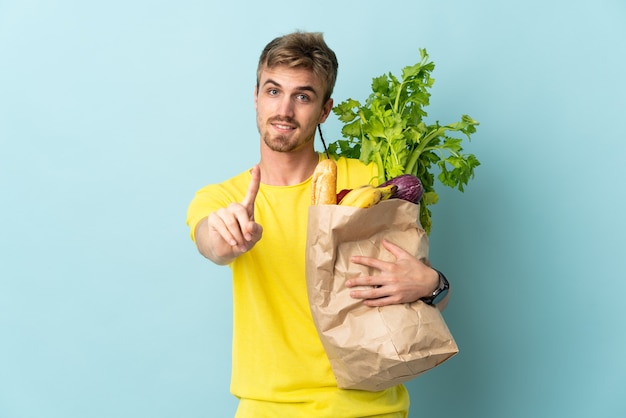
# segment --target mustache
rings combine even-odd
[[[271,118],[268,120],[268,123],[280,123],[280,122],[293,125],[297,128],[299,126],[298,122],[294,119],[290,117],[280,116],[276,116]]]

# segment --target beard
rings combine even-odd
[[[280,135],[271,136],[266,133],[263,136],[263,140],[269,149],[273,151],[280,152],[290,152],[295,150],[299,148],[308,141],[302,142],[297,140],[297,138]]]
[[[279,134],[271,135],[268,130],[263,131],[260,126],[258,128],[264,142],[269,149],[276,152],[290,152],[300,148],[314,138],[314,134],[306,138],[299,135],[281,135]],[[273,118],[267,121],[267,125],[278,122],[284,122],[294,126],[300,128],[299,124],[294,120],[290,118]]]

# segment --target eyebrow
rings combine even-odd
[[[312,86],[308,85],[303,85],[305,86],[299,86],[295,88],[295,90],[300,91],[308,91],[314,93],[315,95],[319,95],[319,94]],[[278,87],[282,87],[282,85],[272,79],[267,79],[263,84],[263,86],[270,84],[274,85]]]

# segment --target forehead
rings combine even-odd
[[[312,70],[304,67],[294,67],[294,68],[283,65],[280,65],[272,67],[263,66],[259,74],[259,85],[262,86],[268,83],[277,84],[286,88],[303,88],[301,87],[313,88],[316,92],[321,93],[324,88],[323,82],[320,79]]]

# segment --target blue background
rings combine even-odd
[[[171,417],[229,417],[237,404],[229,392],[231,325],[230,270],[212,265],[196,253],[185,225],[186,208],[196,189],[239,172],[259,160],[253,102],[256,62],[261,49],[271,38],[296,29],[322,31],[341,62],[334,100],[367,97],[371,78],[415,63],[423,46],[436,64],[429,121],[454,122],[465,112],[482,123],[467,149],[483,162],[465,193],[440,188],[441,202],[434,208],[431,258],[454,282],[453,298],[445,315],[462,351],[457,357],[408,384],[412,397],[411,417],[626,417],[626,361],[624,221],[626,140],[624,130],[626,103],[626,3],[622,0],[570,1],[366,1],[266,2],[146,1],[0,0],[0,418]],[[338,140],[340,125],[333,115],[324,126],[326,140]]]

